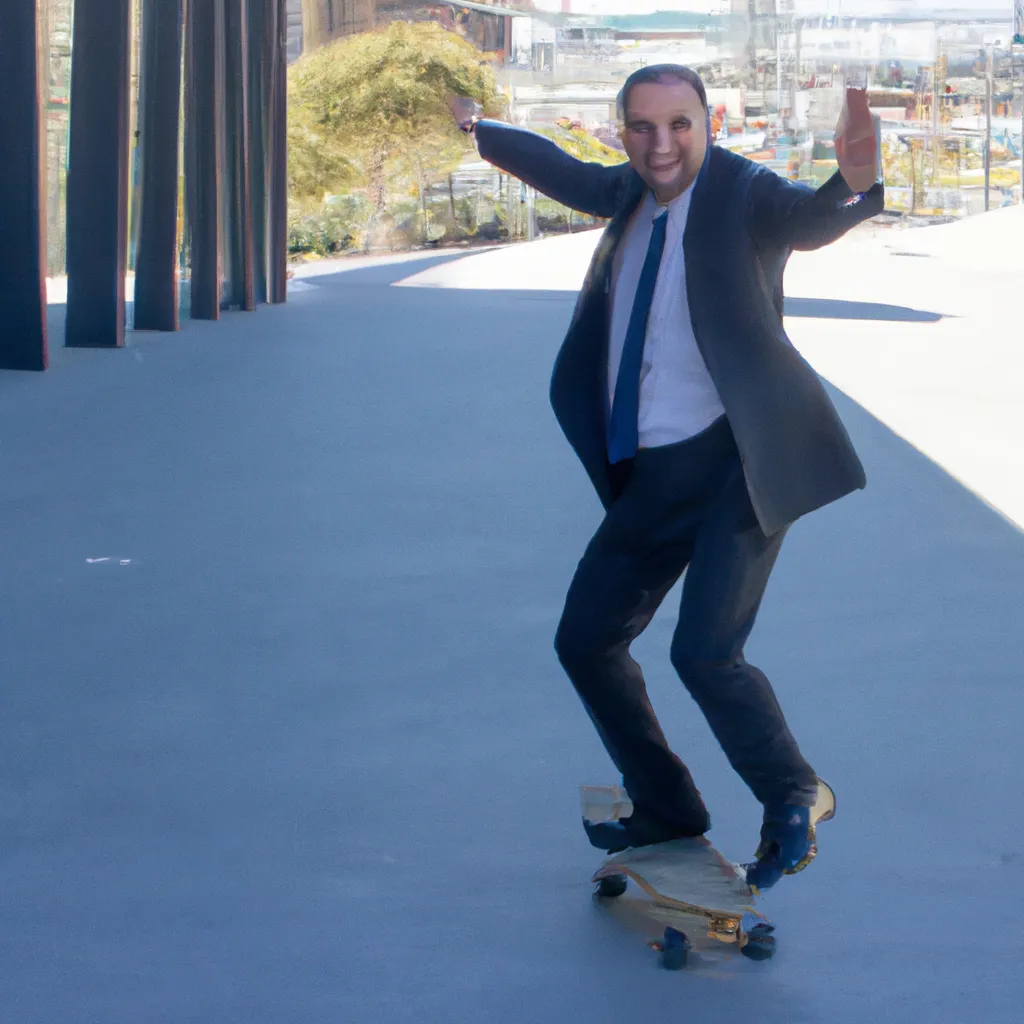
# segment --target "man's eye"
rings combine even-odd
[[[632,125],[629,130],[633,133],[636,134],[644,133],[648,131],[648,125]]]
[[[688,129],[691,125],[690,121],[684,119],[679,121],[675,122],[673,126],[675,130],[684,130]]]

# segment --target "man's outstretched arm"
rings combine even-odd
[[[787,246],[794,249],[815,249],[834,241],[855,225],[882,212],[884,205],[884,187],[876,179],[878,172],[878,154],[873,122],[865,90],[850,88],[835,132],[838,172],[817,190],[785,180],[767,169],[758,170],[752,182],[749,197],[748,222],[756,242],[764,246]]]
[[[879,182],[863,193],[854,193],[838,171],[817,190],[784,179],[766,167],[756,171],[749,193],[748,221],[755,242],[766,247],[783,246],[798,250],[817,249],[835,241],[856,225],[882,212],[884,207],[884,188]]]
[[[609,219],[616,213],[629,165],[607,166],[574,158],[548,139],[536,133],[500,122],[483,119],[475,122],[473,131],[481,157],[558,202],[582,213]]]

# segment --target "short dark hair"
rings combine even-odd
[[[688,66],[673,64],[658,64],[643,67],[631,73],[623,85],[616,99],[617,114],[620,121],[625,119],[629,96],[634,86],[647,83],[665,84],[682,82],[691,86],[697,94],[705,111],[708,109],[708,105],[705,87],[699,74]]]

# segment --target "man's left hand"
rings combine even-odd
[[[468,97],[448,93],[445,98],[446,104],[453,117],[457,126],[464,131],[468,131],[482,112],[481,106]]]
[[[847,88],[845,104],[840,114],[835,133],[835,147],[839,171],[849,188],[856,193],[867,192],[876,181],[878,152],[873,119],[869,109],[867,91],[863,89]]]

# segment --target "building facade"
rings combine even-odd
[[[302,52],[309,52],[336,39],[385,27],[393,21],[435,22],[467,39],[484,52],[501,54],[510,59],[516,50],[513,19],[530,20],[520,12],[461,0],[300,0],[302,7]]]
[[[301,0],[302,14],[303,51],[308,52],[334,40],[345,36],[373,30],[375,26],[375,0]]]
[[[287,0],[286,12],[287,22],[286,50],[288,64],[292,63],[302,55],[304,35],[303,28],[303,0]]]

